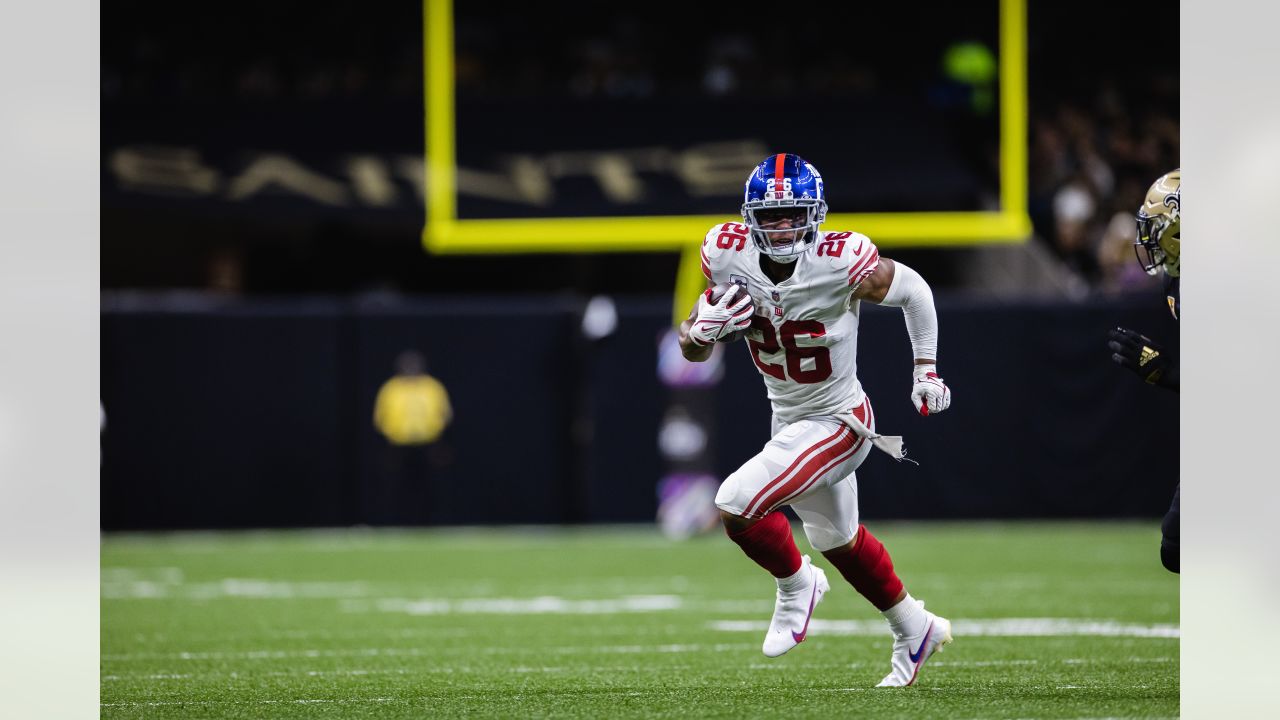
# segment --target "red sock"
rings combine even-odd
[[[730,539],[737,543],[750,558],[777,578],[784,578],[795,574],[802,566],[802,558],[795,544],[789,521],[781,511],[774,511],[743,532],[729,535]]]
[[[882,612],[891,608],[903,590],[903,584],[895,573],[891,559],[884,547],[864,526],[860,526],[858,539],[852,550],[839,553],[832,551],[823,554],[853,587]]]

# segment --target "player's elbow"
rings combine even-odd
[[[922,276],[912,268],[901,263],[896,263],[893,272],[883,290],[881,304],[901,308],[910,313],[933,310],[934,304],[932,289]]]

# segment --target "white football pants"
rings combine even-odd
[[[873,446],[869,441],[856,435],[846,424],[832,416],[815,416],[789,424],[773,419],[773,436],[761,451],[723,481],[716,496],[717,508],[738,516],[757,519],[784,505],[790,505],[803,522],[805,534],[813,548],[820,552],[842,546],[854,540],[858,526],[857,488],[855,471],[868,456]],[[875,422],[869,399],[864,396],[864,402],[853,411],[860,421],[874,432]]]

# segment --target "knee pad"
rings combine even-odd
[[[722,482],[715,496],[715,504],[719,509],[737,516],[758,519],[767,515],[771,508],[758,507],[753,510],[751,506],[757,494],[769,482],[769,470],[764,464],[753,459],[731,474]]]
[[[838,528],[827,518],[812,513],[796,511],[803,522],[804,532],[811,546],[819,552],[824,552],[847,544],[853,540],[857,532],[856,528]]]
[[[740,483],[735,472],[724,480],[717,491],[714,502],[717,508],[735,515],[743,516],[745,512],[745,500],[738,497],[740,493]]]
[[[855,475],[851,473],[844,478],[824,488],[819,488],[805,497],[792,504],[792,508],[803,522],[805,534],[814,549],[823,552],[849,544],[857,536],[859,524]]]

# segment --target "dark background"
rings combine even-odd
[[[184,9],[181,20],[157,3],[124,2],[104,14],[102,37],[102,394],[108,420],[103,436],[102,521],[104,529],[431,523],[646,521],[653,518],[661,462],[654,443],[667,396],[654,374],[657,334],[669,325],[676,254],[432,256],[421,248],[423,130],[421,5],[331,6],[291,2]],[[457,4],[458,163],[470,173],[458,200],[463,217],[737,212],[741,185],[699,196],[678,180],[680,163],[697,154],[742,163],[741,178],[768,152],[797,151],[824,171],[834,212],[990,209],[997,196],[996,105],[982,105],[982,87],[957,82],[942,70],[941,57],[954,43],[976,42],[996,51],[996,2],[812,8],[789,15],[711,3],[693,20],[679,4]],[[1149,182],[1178,164],[1176,30],[1153,52],[1145,8],[1131,3],[1028,3],[1030,196],[1035,235],[1017,253],[1041,257],[1042,274],[1017,278],[1019,290],[996,297],[974,263],[982,248],[883,250],[923,272],[938,294],[943,374],[956,393],[951,411],[927,422],[911,414],[907,339],[897,310],[866,309],[858,365],[886,431],[904,434],[919,468],[873,455],[859,475],[864,513],[880,517],[1070,517],[1159,516],[1177,477],[1177,397],[1148,387],[1108,363],[1105,329],[1124,323],[1176,347],[1177,329],[1157,284],[1133,272],[1131,215]],[[399,503],[385,471],[388,448],[370,423],[374,395],[401,349],[419,348],[452,395],[456,417],[435,455],[428,494]],[[728,473],[767,440],[768,402],[744,349],[734,346],[717,399],[716,471]],[[602,153],[624,155],[647,186],[643,198],[620,203],[574,165]],[[577,331],[586,299],[603,293],[618,303],[619,330],[596,344]],[[513,169],[526,161],[550,179],[553,195],[541,205],[512,200]],[[1045,296],[1045,275],[1072,279],[1070,292]]]
[[[424,218],[418,171],[400,165],[423,154],[422,16],[417,2],[346,6],[283,1],[264,4],[190,8],[181,22],[157,3],[123,2],[102,18],[102,283],[105,288],[203,287],[252,294],[366,291],[668,293],[674,276],[675,253],[433,257],[422,252],[419,237]],[[798,151],[825,173],[834,211],[976,209],[996,199],[995,106],[983,113],[970,110],[971,92],[941,71],[941,55],[950,43],[977,41],[996,51],[994,3],[885,3],[813,7],[781,18],[730,3],[702,3],[701,22],[675,2],[620,6],[595,3],[457,3],[456,44],[460,163],[478,173],[495,172],[516,145],[536,158],[573,151],[664,147],[681,152],[709,140],[758,139],[764,152]],[[1150,9],[1133,3],[1031,3],[1027,9],[1031,208],[1036,240],[1096,295],[1125,290],[1101,256],[1106,225],[1115,212],[1132,213],[1147,184],[1178,164],[1178,73],[1175,16],[1161,15],[1168,42],[1158,42],[1147,32]],[[741,188],[714,197],[661,196],[666,186],[653,188],[653,208],[611,207],[600,200],[597,184],[571,175],[557,179],[557,214],[643,214],[639,211],[737,214]],[[346,205],[325,205],[276,184],[237,200],[233,183],[257,158],[281,153],[347,193]],[[895,250],[938,286],[972,290],[963,251]],[[350,169],[351,156],[372,157],[385,172],[391,192],[376,205],[356,195]],[[1059,225],[1053,202],[1065,188],[1078,186],[1094,203],[1080,230]],[[538,207],[501,203],[463,192],[463,217],[549,212]],[[121,149],[161,155],[143,183],[123,179],[117,165]],[[738,79],[730,90],[711,92],[705,78],[718,69]],[[652,120],[676,116],[670,127]]]
[[[577,341],[581,307],[572,301],[532,297],[472,302],[460,309],[453,298],[420,298],[388,308],[369,302],[315,298],[211,306],[107,307],[103,317],[102,383],[110,420],[104,443],[102,518],[106,528],[449,523],[525,523],[651,520],[658,504],[654,485],[664,470],[654,443],[668,394],[655,377],[656,338],[670,321],[666,301],[636,299],[619,302],[620,330],[598,344]],[[1177,477],[1177,396],[1147,386],[1111,365],[1100,348],[1107,328],[1117,323],[1149,329],[1176,343],[1177,325],[1156,303],[998,306],[943,296],[939,301],[946,376],[955,393],[954,407],[938,419],[919,419],[910,404],[909,347],[898,310],[867,307],[860,333],[859,375],[874,402],[881,432],[905,435],[914,466],[874,453],[859,472],[861,504],[876,518],[1151,516],[1163,514]],[[376,499],[391,481],[379,470],[388,448],[370,422],[374,397],[401,348],[422,347],[429,355],[432,373],[450,389],[457,418],[442,440],[449,460],[430,473],[426,500],[388,516]],[[747,352],[740,342],[728,348],[725,379],[716,392],[715,470],[723,477],[768,440],[769,407]],[[591,441],[580,449],[565,431],[581,413]],[[516,319],[500,336],[489,329],[504,318]]]

